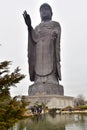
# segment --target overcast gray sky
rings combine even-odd
[[[11,67],[13,71],[18,65],[21,69],[21,73],[25,74],[26,78],[25,79],[21,81],[21,83],[17,85],[19,87],[11,89],[11,93],[13,96],[16,95],[28,94],[28,87],[31,83],[32,84],[29,80],[28,70],[27,55],[27,29],[22,15],[24,10],[27,10],[31,17],[33,27],[40,23],[40,19],[39,10],[40,5],[45,2],[50,4],[52,8],[53,12],[53,20],[58,21],[61,25],[62,30],[61,41],[61,62],[62,80],[60,84],[64,85],[65,95],[70,96],[77,96],[78,94],[82,94],[86,96],[87,90],[87,57],[86,59],[87,53],[87,0],[6,0],[0,0],[0,44],[2,44],[0,47],[0,62],[5,60],[9,60],[13,62],[12,63]]]

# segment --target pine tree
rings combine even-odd
[[[9,91],[12,86],[16,86],[17,83],[19,83],[19,81],[23,79],[25,76],[26,75],[20,74],[20,70],[18,66],[14,71],[10,73],[9,66],[11,63],[10,61],[3,61],[5,62],[1,62],[0,65],[0,98],[1,98],[5,97],[3,98],[7,97],[5,98],[10,97],[10,92]]]
[[[12,72],[10,72],[9,65],[12,63],[9,61],[3,61],[5,62],[1,62],[0,65],[0,129],[5,129],[3,130],[7,129],[13,125],[16,120],[21,118],[23,113],[25,109],[25,107],[23,108],[20,107],[24,105],[23,104],[22,101],[17,101],[17,96],[16,96],[12,98],[11,97],[10,92],[10,88],[13,86],[17,86],[15,85],[24,78],[25,78],[25,75],[21,74],[20,71],[19,67],[18,67]]]

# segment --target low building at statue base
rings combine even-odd
[[[36,104],[40,104],[44,103],[45,105],[46,106],[50,109],[56,108],[60,108],[60,109],[64,108],[68,106],[74,107],[74,97],[69,96],[55,95],[41,95],[43,94],[39,95],[41,94],[33,96],[28,96],[26,97],[28,102],[29,102],[29,106],[34,106]]]

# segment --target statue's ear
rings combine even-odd
[[[51,18],[52,20],[53,13],[52,11],[51,14]]]
[[[51,12],[51,16],[53,16],[53,12]]]

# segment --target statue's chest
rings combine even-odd
[[[53,52],[50,50],[53,50],[54,44],[54,38],[53,37],[54,29],[53,29],[50,27],[42,27],[38,29],[38,41],[36,45],[36,48],[37,52],[40,52],[40,54],[47,54],[45,55],[50,54],[50,52]]]
[[[38,29],[38,35],[39,39],[50,38],[53,32],[52,28],[46,27],[42,27]]]
[[[38,38],[38,40],[42,40],[40,39],[45,40],[49,39],[49,40],[54,38],[55,32],[57,36],[58,32],[57,27],[56,29],[54,25],[49,23],[44,23],[46,24],[41,24],[38,28],[36,34],[37,32]]]

